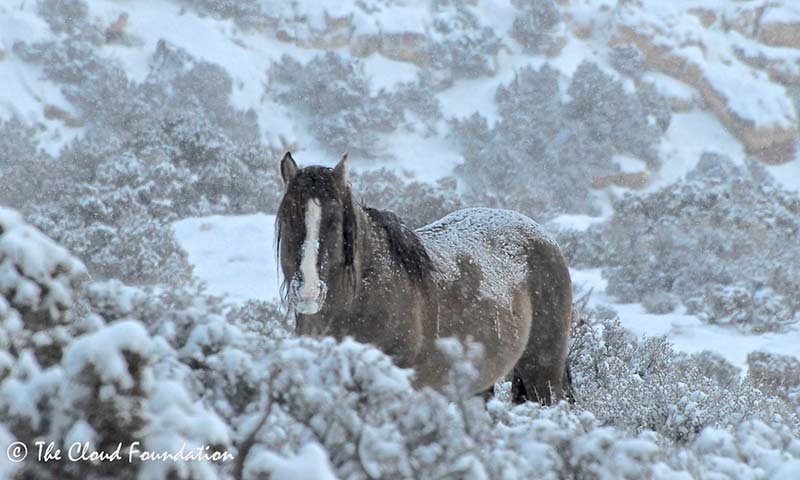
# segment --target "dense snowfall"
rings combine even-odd
[[[118,0],[10,0],[0,2],[0,478],[193,478],[714,479],[800,479],[800,158],[800,8],[791,0],[716,2],[697,0],[296,0],[173,0],[137,2]],[[577,403],[511,405],[508,382],[498,383],[490,400],[463,395],[474,376],[477,350],[453,342],[444,346],[454,366],[441,392],[412,389],[412,371],[398,369],[384,353],[351,340],[297,338],[278,296],[279,276],[274,248],[274,215],[282,192],[276,162],[289,149],[302,165],[331,165],[347,150],[353,160],[352,188],[364,204],[393,210],[415,229],[465,206],[517,209],[538,221],[557,239],[571,265],[577,305],[570,353]]]

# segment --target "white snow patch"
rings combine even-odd
[[[245,302],[251,299],[269,301],[278,300],[281,278],[276,259],[274,227],[275,215],[256,214],[239,216],[214,216],[184,219],[174,223],[173,227],[177,241],[188,254],[189,261],[194,267],[194,274],[205,283],[209,293],[226,297],[236,302]]]
[[[111,384],[126,390],[133,388],[135,383],[130,374],[130,367],[123,353],[128,352],[138,353],[142,358],[147,358],[151,353],[153,342],[142,323],[134,320],[123,320],[111,324],[95,332],[86,334],[74,340],[65,351],[63,365],[66,373],[72,378],[76,378],[87,368],[91,368],[104,384]]]
[[[605,292],[607,282],[602,276],[600,269],[589,269],[585,270],[571,270],[573,284],[583,285],[585,290],[593,289],[588,306],[606,305],[617,311],[622,325],[640,337],[646,336],[651,337],[665,335],[674,346],[676,350],[690,354],[705,351],[717,352],[744,372],[747,371],[747,354],[758,351],[800,357],[797,347],[800,343],[800,328],[796,326],[785,332],[773,332],[756,335],[748,335],[731,328],[705,324],[695,316],[687,314],[682,308],[671,314],[662,315],[650,314],[639,304],[622,304]]]
[[[784,86],[770,81],[766,73],[745,66],[736,61],[729,64],[720,63],[704,69],[704,76],[727,101],[727,107],[733,111],[742,118],[752,123],[757,127],[768,127],[796,128],[797,116],[794,106]]]
[[[745,154],[742,146],[722,125],[712,114],[698,110],[690,112],[673,114],[670,125],[660,146],[659,155],[664,165],[645,191],[652,192],[679,180],[695,167],[701,155],[706,152],[712,152],[727,155],[737,164],[742,164]]]
[[[570,230],[584,231],[596,224],[601,223],[607,219],[605,216],[597,217],[581,214],[563,214],[556,217],[549,222],[548,225],[553,225],[558,228]]]
[[[643,81],[651,84],[657,92],[668,99],[674,99],[685,102],[692,102],[700,97],[696,89],[670,76],[657,72],[646,72],[642,77]]]
[[[362,63],[365,73],[369,78],[374,94],[381,90],[393,90],[397,84],[415,81],[420,68],[411,63],[392,60],[385,57],[377,53],[375,53],[370,56],[363,59]]]
[[[437,94],[444,117],[449,118],[463,119],[477,113],[486,118],[490,126],[499,121],[499,115],[494,100],[497,87],[501,82],[491,81],[484,79],[470,79],[456,81],[452,87]]]
[[[767,170],[771,173],[775,180],[785,188],[800,193],[800,156],[796,156],[792,161],[779,165],[769,166],[765,166]]]
[[[464,162],[463,158],[458,149],[451,140],[438,136],[422,137],[417,134],[408,132],[397,132],[387,139],[387,150],[394,159],[389,161],[369,161],[368,168],[382,167],[393,168],[397,170],[409,171],[415,174],[416,180],[433,183],[444,177],[453,175],[455,167]]]
[[[612,162],[618,165],[621,171],[627,173],[635,173],[645,171],[647,170],[647,166],[645,162],[640,159],[626,155],[618,155],[620,154],[612,156]]]

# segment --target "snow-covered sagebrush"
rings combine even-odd
[[[495,96],[500,120],[491,128],[485,118],[477,113],[453,126],[466,161],[458,168],[469,188],[469,195],[478,203],[519,210],[538,218],[545,218],[561,212],[598,213],[592,197],[591,187],[596,178],[619,170],[612,160],[615,155],[629,155],[652,166],[658,166],[654,148],[661,133],[669,125],[670,113],[654,91],[643,90],[636,95],[626,93],[620,81],[604,72],[596,64],[585,62],[579,66],[571,80],[567,92],[571,101],[564,102],[560,85],[562,81],[558,72],[546,66],[538,70],[527,67],[517,72],[511,84],[498,88]]]
[[[800,309],[796,292],[800,291],[800,253],[795,239],[800,226],[800,197],[778,186],[758,164],[735,165],[729,158],[708,152],[701,157],[696,168],[687,175],[687,181],[643,196],[628,196],[616,203],[614,216],[608,224],[594,227],[585,235],[570,242],[576,250],[572,265],[603,266],[609,281],[609,291],[625,301],[640,301],[653,312],[670,312],[681,302],[707,322],[734,326],[751,331],[776,330],[799,321]]]
[[[754,350],[797,338],[800,302],[800,204],[797,163],[800,16],[790,1],[711,2],[500,0],[360,1],[180,0],[121,2],[110,0],[27,0],[0,5],[0,478],[238,479],[291,478],[800,479],[800,364],[789,343],[780,347],[787,355]],[[509,403],[510,382],[500,382],[489,400],[462,396],[479,350],[453,342],[441,342],[454,367],[441,392],[413,388],[413,371],[399,369],[380,350],[348,340],[296,338],[292,317],[277,303],[241,299],[262,287],[237,269],[218,268],[225,287],[252,281],[246,294],[215,297],[204,287],[187,247],[171,228],[182,218],[212,230],[229,215],[275,213],[282,192],[276,162],[287,149],[295,151],[302,164],[331,163],[348,150],[355,165],[349,181],[360,202],[397,212],[409,227],[420,227],[466,205],[511,208],[552,225],[569,259],[576,280],[591,270],[608,285],[590,285],[602,299],[642,304],[641,321],[670,323],[670,335],[687,327],[686,318],[723,339],[685,355],[665,337],[632,335],[629,305],[577,306],[570,357],[577,403],[548,406]],[[221,234],[227,266],[255,261],[244,249],[275,255],[245,220]],[[120,448],[125,462],[36,461],[36,441],[64,450],[77,443],[89,454]],[[202,461],[126,461],[134,447],[153,452],[201,451],[221,458]],[[28,460],[15,464],[2,452],[16,441],[28,445]],[[741,361],[734,362],[723,338],[740,333]]]

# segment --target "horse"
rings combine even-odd
[[[298,167],[289,151],[280,162],[283,195],[276,218],[277,254],[284,278],[280,296],[295,314],[298,335],[347,337],[375,346],[390,356],[398,366],[415,370],[414,387],[427,386],[441,390],[451,362],[437,346],[437,339],[450,337],[482,344],[483,354],[470,394],[487,393],[501,379],[513,377],[514,401],[537,400],[545,405],[571,396],[567,358],[572,311],[572,285],[566,261],[556,242],[532,219],[511,210],[476,208],[458,210],[422,228],[411,230],[393,213],[368,207],[355,200],[348,181],[347,154],[332,168],[318,166]]]

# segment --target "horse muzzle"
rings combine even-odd
[[[321,281],[313,282],[312,285],[307,285],[303,282],[297,281],[292,281],[292,290],[293,304],[297,312],[306,315],[312,315],[318,313],[322,308],[326,297],[327,289],[325,283]]]

